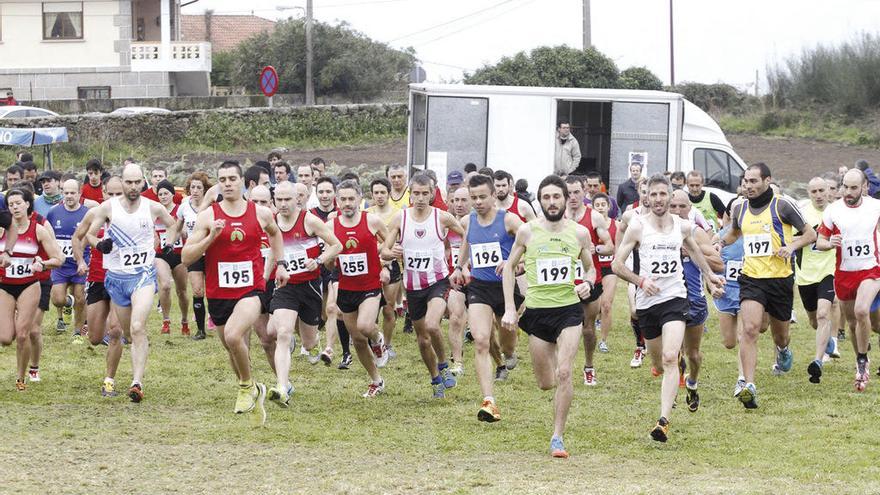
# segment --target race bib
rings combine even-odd
[[[572,277],[572,263],[570,258],[564,258],[559,258],[536,259],[536,276],[538,285],[566,284],[571,283]]]
[[[285,258],[288,264],[287,270],[289,274],[294,274],[306,272],[306,264],[309,259],[305,250],[285,250]]]
[[[726,280],[733,281],[738,281],[742,273],[743,261],[739,260],[731,260],[727,261],[725,269],[725,276]]]
[[[189,237],[191,236],[194,230],[195,224],[195,220],[191,220],[193,221],[185,221],[184,226],[186,232],[186,236]]]
[[[57,243],[62,252],[64,257],[69,259],[73,259],[73,249],[71,240],[67,240],[57,239]]]
[[[433,272],[433,253],[430,251],[411,251],[405,253],[405,268],[410,271],[421,272]]]
[[[471,261],[473,268],[496,268],[502,260],[503,262],[501,248],[499,242],[484,243],[474,244],[470,246],[471,252]]]
[[[168,233],[164,232],[159,233],[160,242],[160,246],[164,248],[167,244],[167,234]],[[179,236],[172,248],[182,248],[183,246],[182,240]]]
[[[643,270],[647,270],[648,276],[655,278],[663,278],[676,276],[680,276],[680,272],[682,268],[682,261],[680,255],[674,254],[651,253],[651,255],[645,256],[640,262]]]
[[[124,268],[138,268],[150,265],[152,265],[155,253],[152,249],[144,249],[137,246],[132,246],[118,249],[118,254],[121,266]]]
[[[459,249],[454,247],[451,247],[451,252],[452,266],[454,267],[458,266],[459,256]]]
[[[584,280],[584,273],[583,264],[581,260],[577,260],[575,264],[575,280],[582,281]]]
[[[763,234],[744,235],[744,245],[745,257],[764,257],[772,255],[772,239],[771,234],[767,233]]]
[[[841,249],[842,258],[846,260],[856,260],[869,259],[874,256],[873,243],[873,239],[843,239]]]
[[[613,255],[598,255],[598,259],[600,263],[609,263],[613,261]]]
[[[253,262],[248,261],[242,262],[218,262],[218,269],[219,287],[224,288],[242,288],[252,286],[254,281],[253,272]]]
[[[14,279],[26,278],[34,275],[31,266],[34,262],[34,258],[10,258],[10,263],[6,268],[5,274],[6,278]]]
[[[368,272],[367,253],[355,253],[353,254],[340,254],[338,257],[341,274],[345,276],[355,276],[366,275]]]

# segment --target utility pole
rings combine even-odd
[[[306,71],[305,94],[305,105],[315,105],[315,96],[314,92],[312,68],[313,62],[312,31],[313,11],[313,0],[307,0],[306,9],[305,36],[306,34]]]
[[[585,50],[591,47],[591,25],[590,4],[591,0],[582,0],[583,6],[583,13],[582,18],[583,26],[582,30],[583,40],[583,49]]]
[[[673,0],[669,0],[669,14],[670,52],[670,85],[675,87],[674,51],[674,34],[673,11]]]

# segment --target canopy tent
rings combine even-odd
[[[53,127],[51,128],[0,128],[0,146],[43,146],[45,166],[47,170],[52,170],[52,165],[51,144],[62,142],[68,142],[68,133],[66,127]]]

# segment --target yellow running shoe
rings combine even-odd
[[[239,414],[253,412],[255,413],[254,418],[255,422],[259,424],[264,424],[266,420],[265,400],[267,393],[265,385],[261,383],[254,382],[251,386],[239,386],[238,396],[235,405],[234,413]]]

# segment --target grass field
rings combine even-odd
[[[360,398],[368,379],[358,363],[346,372],[296,359],[291,373],[297,390],[287,411],[268,403],[269,419],[265,427],[254,427],[246,418],[232,414],[236,385],[225,354],[215,336],[198,343],[176,334],[159,336],[160,317],[153,312],[144,403],[132,405],[127,398],[101,399],[105,348],[71,344],[69,335],[55,335],[53,317],[47,316],[42,381],[19,393],[14,388],[15,347],[0,349],[0,472],[0,493],[741,493],[869,493],[878,491],[878,377],[862,395],[853,391],[853,352],[848,340],[842,347],[843,359],[828,365],[821,385],[809,384],[805,370],[813,351],[813,334],[802,311],[793,329],[794,371],[783,377],[771,376],[772,341],[762,336],[757,381],[761,408],[748,412],[730,395],[737,374],[734,353],[722,348],[714,316],[705,337],[700,410],[692,415],[682,404],[671,416],[670,442],[660,446],[647,436],[659,413],[659,380],[650,377],[649,365],[630,370],[632,338],[621,302],[608,354],[597,354],[598,387],[587,389],[578,379],[566,436],[570,460],[554,460],[548,456],[553,392],[540,392],[532,375],[523,333],[520,342],[521,365],[495,390],[504,420],[491,425],[475,420],[480,398],[473,371],[473,347],[465,345],[465,374],[444,401],[431,400],[429,382],[412,334],[397,333],[394,340],[399,357],[383,370],[388,392],[374,401]],[[251,355],[257,379],[272,384],[274,379],[255,337]],[[116,386],[126,388],[130,380],[130,355],[125,351]]]

